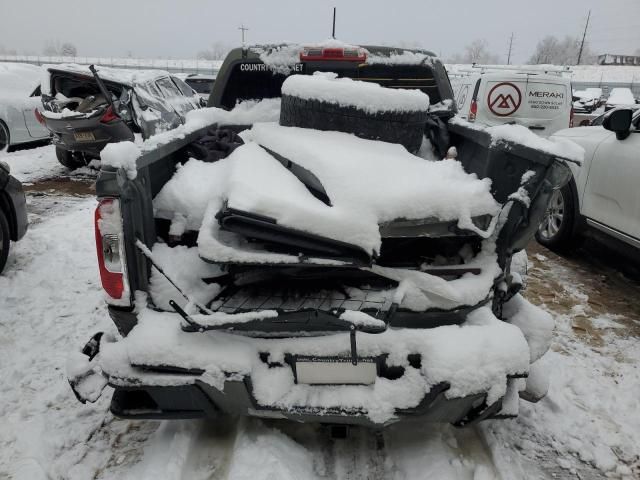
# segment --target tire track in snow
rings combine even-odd
[[[338,479],[342,480],[379,479],[428,479],[509,480],[528,477],[513,474],[522,470],[497,466],[495,455],[481,428],[457,429],[448,425],[429,424],[421,422],[397,424],[386,428],[379,437],[374,430],[354,427],[346,439],[332,439],[328,429],[322,426],[244,418],[240,419],[221,418],[217,420],[184,422],[164,422],[148,443],[143,460],[121,478],[156,480],[160,478],[171,480],[188,479],[202,480],[249,479]]]

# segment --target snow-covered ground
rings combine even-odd
[[[332,440],[324,427],[250,419],[163,422],[118,420],[108,412],[109,394],[94,404],[81,405],[75,399],[63,374],[68,353],[78,349],[98,330],[114,331],[103,304],[96,265],[93,226],[94,197],[74,196],[53,189],[28,194],[31,226],[26,238],[14,245],[0,283],[0,478],[19,479],[271,479],[346,478],[440,479],[635,478],[640,477],[640,342],[640,285],[607,268],[586,260],[583,254],[567,261],[534,245],[531,254],[527,298],[556,314],[556,338],[544,364],[551,374],[550,394],[538,404],[521,403],[520,416],[514,420],[488,421],[475,428],[457,429],[447,425],[429,425],[421,422],[393,425],[380,434],[356,428],[346,440]],[[37,185],[45,179],[69,175],[56,163],[53,146],[2,155],[22,181]],[[77,182],[92,183],[90,170],[75,173]]]

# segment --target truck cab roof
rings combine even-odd
[[[429,95],[431,105],[453,98],[453,93],[443,64],[432,51],[380,46],[350,46],[336,42],[318,45],[306,46],[302,44],[259,45],[233,49],[226,57],[218,73],[217,78],[209,98],[208,106],[231,109],[240,101],[280,97],[282,84],[289,75],[296,74],[310,75],[316,72],[334,72],[340,76],[362,81],[374,82],[389,88],[418,89]]]

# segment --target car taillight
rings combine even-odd
[[[108,123],[113,121],[119,118],[114,112],[112,106],[109,106],[103,115],[100,120],[101,123]]]
[[[38,122],[44,126],[45,124],[45,120],[44,118],[38,109],[36,108],[34,111],[35,116]]]
[[[100,200],[95,212],[95,229],[97,256],[102,286],[109,298],[110,303],[121,305],[130,305],[128,280],[126,274],[126,261],[124,253],[122,220],[119,200],[114,198],[105,198]]]
[[[300,61],[340,61],[365,62],[367,58],[367,55],[365,50],[361,48],[335,48],[313,47],[305,47],[300,54]]]
[[[474,98],[471,103],[470,108],[468,119],[470,121],[475,121],[477,115],[477,111],[478,107],[477,106],[477,102]]]
[[[574,126],[574,113],[575,115],[574,109],[575,108],[571,107],[570,112],[570,119],[569,126],[570,128]]]

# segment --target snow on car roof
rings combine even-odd
[[[0,63],[0,95],[5,96],[5,95],[25,97],[30,95],[40,82],[41,72],[42,71],[40,67],[28,64],[16,63]]]
[[[150,70],[135,70],[96,66],[96,70],[102,80],[118,83],[129,86],[132,86],[162,77],[171,75],[167,71],[154,69]],[[88,66],[76,64],[52,64],[48,65],[44,65],[45,78],[42,83],[43,89],[43,93],[50,94],[50,72],[58,71],[59,72],[66,72],[85,76],[93,78],[93,75]]]
[[[611,91],[607,100],[607,104],[624,105],[632,105],[636,103],[632,91],[628,88],[613,88]]]
[[[369,82],[358,81],[348,78],[337,78],[337,74],[329,72],[317,72],[313,75],[294,75],[287,78],[282,86],[282,94],[310,100],[316,100],[354,108],[371,113],[382,112],[426,112],[429,107],[429,96],[419,90],[395,89],[384,88],[378,84]]]

